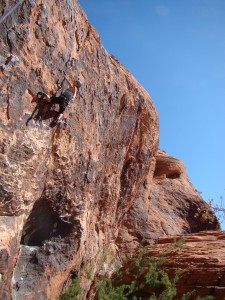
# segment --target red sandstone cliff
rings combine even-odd
[[[177,272],[180,274],[177,278],[176,289],[176,295],[171,299],[178,300],[184,299],[183,296],[191,293],[188,298],[189,300],[204,299],[209,299],[220,300],[225,300],[225,276],[224,269],[225,255],[224,246],[225,232],[205,231],[203,232],[190,234],[186,235],[163,238],[159,238],[153,246],[145,248],[144,252],[136,254],[131,259],[130,258],[120,270],[120,278],[115,273],[113,277],[114,286],[123,283],[129,284],[134,281],[136,287],[140,287],[135,292],[138,299],[148,299],[152,296],[153,284],[148,282],[146,276],[150,269],[154,269],[153,261],[158,261],[158,265],[157,272],[161,268],[168,274],[172,284]],[[157,299],[170,299],[169,294],[162,296],[163,289],[158,287],[155,291],[157,295]],[[161,280],[159,273],[158,280]],[[139,264],[137,269],[137,260]]]
[[[0,258],[0,299],[55,299],[69,282],[70,275],[78,272],[81,276],[85,300],[95,274],[102,270],[102,258],[105,254],[105,250],[118,261],[125,253],[134,251],[143,239],[150,243],[159,237],[218,228],[218,222],[211,216],[206,220],[197,215],[198,209],[204,203],[199,197],[189,180],[182,162],[169,156],[165,152],[158,150],[159,127],[157,113],[151,99],[147,93],[124,67],[105,50],[95,29],[89,24],[85,15],[76,0],[58,1],[24,1],[0,26],[1,43],[0,98],[1,105],[0,118],[0,161],[1,171],[0,194],[0,241],[1,245]],[[53,93],[64,84],[65,75],[71,80],[79,75],[83,83],[75,102],[65,113],[64,122],[55,126],[52,122],[56,113],[57,106],[50,111],[48,105],[39,101],[34,95],[40,91]],[[14,1],[3,1],[1,8],[2,14],[14,5]],[[84,275],[87,268],[91,268],[91,279]],[[35,116],[40,122],[35,123]],[[103,271],[107,271],[106,263]]]
[[[178,268],[184,272],[177,286],[177,294],[176,298],[177,300],[181,299],[183,294],[189,291],[195,291],[191,299],[196,299],[197,295],[202,297],[210,295],[214,297],[214,299],[221,300],[225,300],[225,275],[224,271],[225,255],[224,246],[225,232],[206,232],[208,231],[196,234],[192,234],[185,236],[186,240],[183,246],[175,250],[169,254],[164,265],[165,268],[169,274],[173,275]],[[150,248],[149,255],[154,255],[161,252],[174,244],[174,238],[170,238],[163,238],[159,239],[153,249]]]

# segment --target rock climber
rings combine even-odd
[[[72,101],[73,102],[77,94],[78,89],[81,87],[82,83],[80,79],[79,78],[71,84],[67,78],[65,78],[68,83],[69,87],[60,95],[58,96],[57,97],[55,93],[52,97],[47,94],[40,92],[37,95],[38,98],[41,99],[45,100],[50,103],[51,107],[54,104],[58,104],[59,106],[59,112],[57,120],[60,121],[62,117],[64,112],[70,101]]]

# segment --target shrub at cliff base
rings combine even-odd
[[[165,261],[165,257],[168,253],[177,248],[182,246],[185,240],[181,239],[170,248],[155,257],[147,256],[147,248],[142,248],[136,258],[125,262],[124,267],[115,272],[111,278],[106,276],[99,277],[95,282],[96,294],[95,300],[169,300],[173,300],[177,294],[176,285],[183,274],[181,270],[177,270],[173,278],[171,280],[162,266]],[[66,293],[60,296],[59,300],[65,300],[80,299],[81,289],[80,291],[78,279],[76,279],[73,284]],[[194,293],[194,291],[190,291],[182,296],[181,300],[188,300]],[[196,300],[213,300],[213,296],[207,296],[205,297],[197,297]]]

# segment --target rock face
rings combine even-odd
[[[124,67],[112,56],[106,52],[95,29],[89,24],[85,15],[76,0],[58,1],[26,1],[0,24],[1,65],[0,92],[1,109],[0,114],[0,164],[1,168],[0,195],[0,290],[0,299],[55,299],[71,281],[72,277],[78,273],[81,278],[84,299],[92,296],[88,292],[95,274],[101,271],[104,262],[104,272],[111,267],[104,261],[107,255],[118,260],[126,253],[134,251],[143,238],[151,244],[157,237],[218,228],[218,223],[212,214],[203,220],[197,213],[198,208],[204,204],[189,181],[182,163],[158,149],[159,129],[157,113],[151,99],[147,93]],[[66,85],[65,76],[71,81],[79,76],[83,82],[75,102],[65,111],[63,123],[59,124],[54,123],[58,107],[50,108],[48,103],[40,100],[35,95],[40,91],[52,94]],[[1,15],[13,7],[15,1],[3,1],[1,8]]]
[[[185,292],[196,290],[191,299],[196,299],[196,295],[203,297],[209,295],[214,296],[214,299],[221,300],[225,299],[225,273],[224,273],[225,257],[224,246],[225,232],[213,232],[203,232],[196,234],[191,234],[186,236],[186,240],[183,246],[175,250],[169,254],[164,265],[164,267],[172,277],[176,269],[180,269],[184,272],[177,286],[177,295],[176,299],[180,300]],[[174,238],[163,238],[158,240],[153,250],[149,252],[150,255],[154,255],[170,247],[174,242]]]
[[[154,240],[160,237],[201,231],[201,230],[218,228],[218,224],[216,218],[210,213],[207,218],[203,218],[199,212],[199,208],[205,205],[196,192],[189,179],[185,171],[184,163],[170,156],[161,150],[157,150],[154,157],[155,162],[155,166],[146,177],[144,184],[140,188],[137,195],[134,200],[133,204],[127,215],[123,220],[118,237],[118,241],[124,253],[136,248],[142,239],[150,243]]]

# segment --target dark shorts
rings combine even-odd
[[[59,113],[62,114],[65,110],[68,105],[69,101],[66,97],[62,96],[56,97],[57,96],[52,96],[51,99],[51,104],[58,104],[60,109],[59,108]]]

